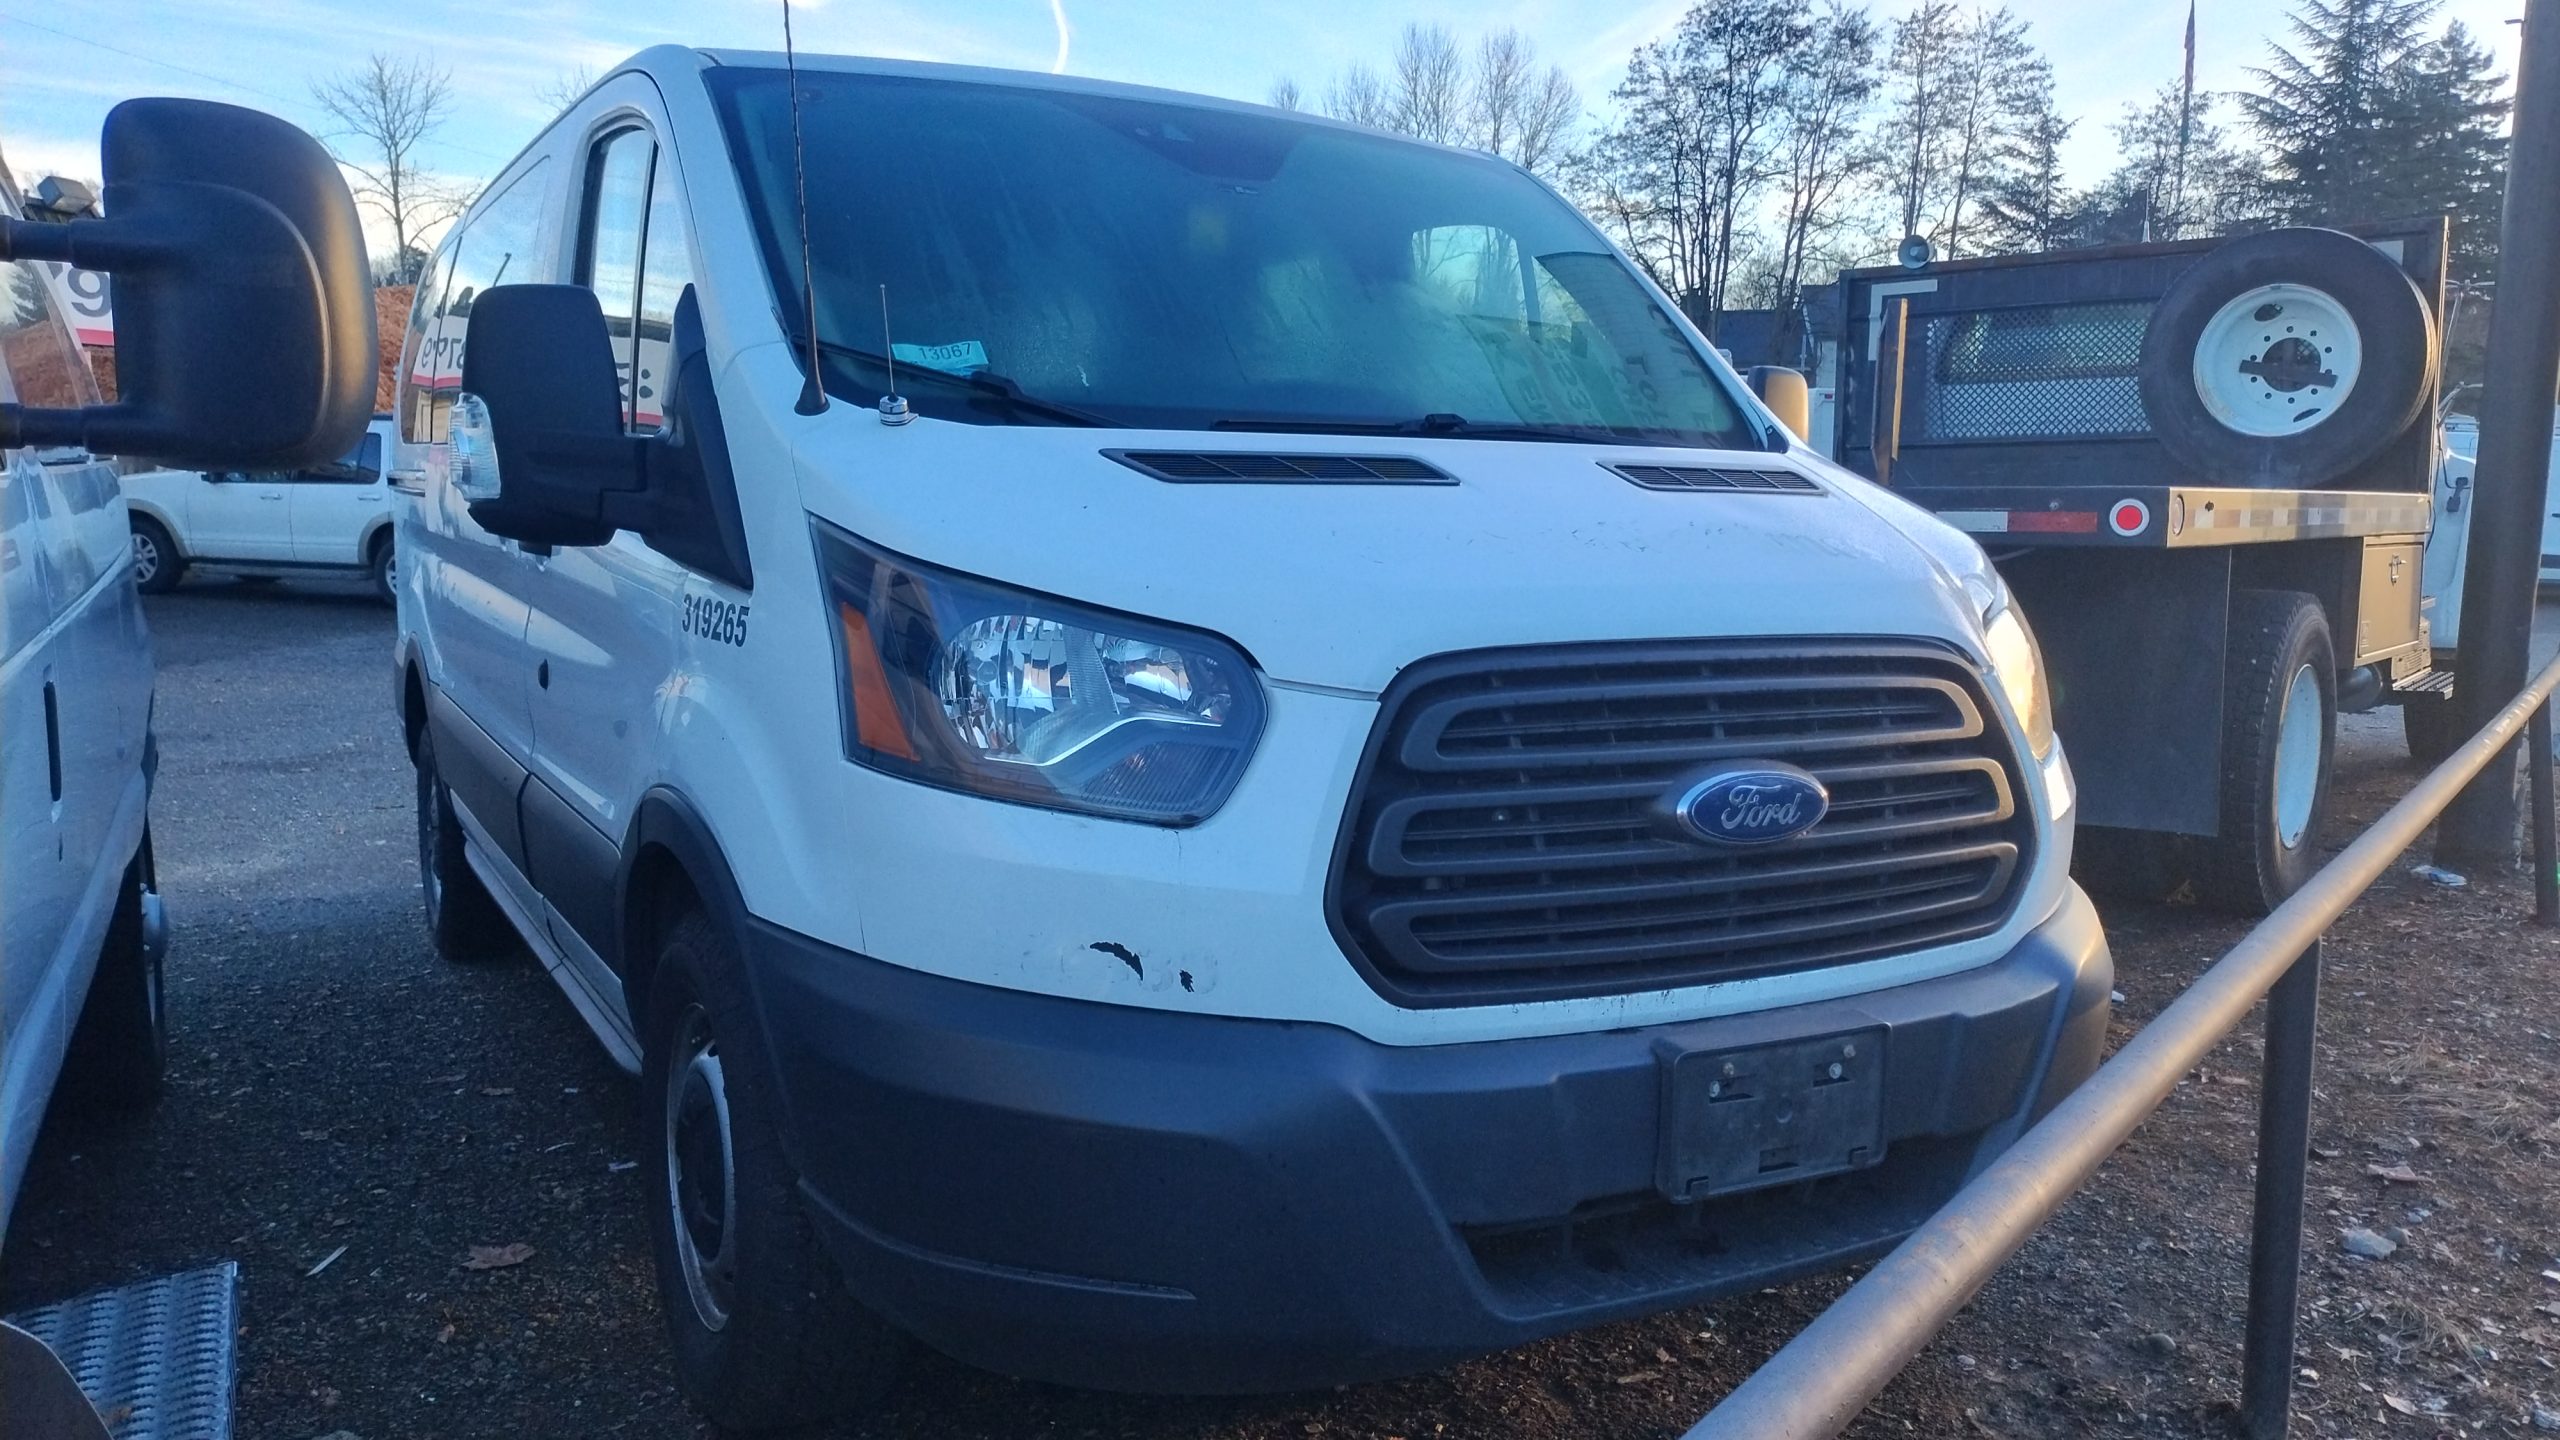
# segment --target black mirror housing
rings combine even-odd
[[[101,453],[147,455],[190,469],[292,469],[333,460],[356,444],[371,417],[378,369],[371,278],[354,201],[334,161],[312,137],[274,116],[215,102],[154,98],[125,101],[110,111],[102,131],[105,219],[43,225],[0,216],[0,259],[54,260],[109,273],[116,288],[118,401],[70,410],[0,406],[0,445],[79,445]]]
[[[626,435],[609,333],[596,295],[582,286],[514,283],[485,289],[472,300],[465,338],[460,389],[485,405],[501,493],[468,501],[472,520],[491,533],[538,546],[592,546],[609,541],[615,528],[602,517],[607,493],[637,491],[644,480],[638,442]]]
[[[650,437],[627,434],[609,333],[595,293],[581,286],[519,284],[493,287],[474,298],[464,343],[462,390],[484,405],[501,486],[499,496],[468,503],[473,521],[492,533],[532,544],[576,546],[603,544],[618,529],[631,529],[660,552],[693,570],[748,589],[752,573],[696,297],[688,286],[672,314],[669,368],[673,375],[666,430]]]

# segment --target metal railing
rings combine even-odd
[[[2560,659],[2553,660],[2478,734],[2429,773],[2296,893],[2259,924],[2073,1092],[1686,1433],[1685,1440],[1820,1440],[1837,1435],[2071,1197],[2209,1052],[2240,1024],[2262,996],[2268,1000],[2240,1419],[2253,1440],[2284,1436],[2291,1406],[2322,937],[2449,805],[2464,786],[2529,729],[2536,921],[2560,925],[2560,839],[2556,839],[2550,697],[2560,681]]]

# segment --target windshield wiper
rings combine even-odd
[[[1127,428],[1124,421],[1031,394],[1010,377],[992,371],[952,372],[910,362],[896,367],[901,377],[920,376],[971,392],[974,396],[989,399],[1016,413],[1040,415],[1060,423],[1102,428]],[[881,368],[885,374],[891,367],[891,359],[876,352],[823,339],[816,343],[824,351]],[[793,346],[805,349],[808,343],[804,337],[793,337]]]
[[[1318,433],[1526,440],[1586,444],[1639,444],[1647,442],[1598,431],[1512,422],[1475,422],[1455,414],[1433,413],[1416,419],[1398,420],[1338,419],[1286,416],[1223,418],[1212,423],[1212,429],[1269,431],[1283,433]]]

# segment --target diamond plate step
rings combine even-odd
[[[81,1296],[6,1318],[33,1335],[57,1354],[119,1440],[230,1440],[238,1321],[238,1266],[228,1262]]]

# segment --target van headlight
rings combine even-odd
[[[2034,757],[2040,764],[2051,756],[2055,741],[2051,697],[2040,648],[2021,610],[2004,586],[1993,592],[1984,608],[1985,641],[1993,672],[2023,729]]]
[[[919,782],[1019,803],[1172,826],[1192,825],[1214,813],[1237,785],[1264,723],[1265,703],[1251,665],[1233,645],[1214,637],[962,576],[889,555],[830,525],[812,527],[838,648],[846,751],[854,762]]]

